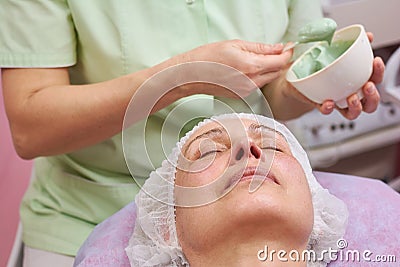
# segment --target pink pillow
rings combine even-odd
[[[346,202],[349,212],[348,226],[344,237],[344,241],[339,244],[346,247],[337,254],[339,257],[337,261],[329,263],[329,267],[338,266],[399,266],[400,260],[400,194],[395,191],[380,180],[339,174],[320,172],[315,172],[318,181],[334,195]],[[353,261],[352,252],[356,255],[360,255],[360,260]],[[395,256],[397,260],[394,264],[395,259],[390,256]],[[362,258],[365,252],[366,259]]]
[[[338,260],[330,263],[328,267],[347,266],[396,266],[392,263],[382,261],[394,260],[391,255],[397,257],[397,262],[400,262],[400,195],[381,181],[367,178],[323,172],[315,172],[318,181],[334,195],[346,202],[349,210],[349,222],[344,239],[339,241],[340,245],[348,245],[342,250],[337,251]],[[78,252],[75,262],[75,266],[130,266],[129,262],[124,250],[131,235],[136,217],[136,205],[131,203],[97,226]],[[360,255],[360,260],[357,260],[357,255]],[[377,262],[379,256],[381,261]],[[368,258],[372,261],[367,262]]]

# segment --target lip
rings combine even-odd
[[[280,185],[280,183],[275,176],[272,171],[265,168],[259,167],[248,167],[243,170],[239,170],[234,173],[228,184],[225,189],[226,189],[230,188],[238,183],[246,182],[252,180],[252,179],[263,180],[267,180],[274,183],[278,185]]]
[[[239,182],[245,181],[254,178],[261,177],[261,178],[270,180],[275,183],[279,185],[281,185],[280,184],[274,175],[271,170],[268,170],[264,168],[256,167],[248,167],[250,168],[246,168]]]

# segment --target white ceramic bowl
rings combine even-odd
[[[302,54],[292,65],[287,72],[286,79],[297,89],[304,95],[311,100],[317,103],[321,103],[325,100],[333,100],[338,107],[343,108],[347,108],[347,103],[346,98],[355,92],[362,98],[363,96],[361,88],[369,79],[372,73],[372,69],[374,56],[372,50],[368,37],[363,26],[357,24],[346,27],[340,30],[336,31],[331,42],[340,41],[345,41],[356,40],[344,53],[331,63],[320,70],[308,76],[299,79],[293,71],[293,67],[301,61],[305,55],[319,44],[315,45]]]

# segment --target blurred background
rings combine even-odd
[[[1,85],[1,74],[0,76],[0,267],[6,266],[13,244],[17,230],[19,221],[19,205],[22,197],[29,183],[32,164],[32,162],[20,159],[17,155],[14,149],[11,138],[9,127],[4,108],[3,97]]]

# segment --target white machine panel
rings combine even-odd
[[[368,31],[373,32],[375,37],[373,44],[373,48],[380,48],[386,46],[395,44],[400,42],[400,18],[399,14],[400,8],[400,0],[321,0],[325,15],[335,20],[338,24],[338,29],[353,24],[363,24]]]

